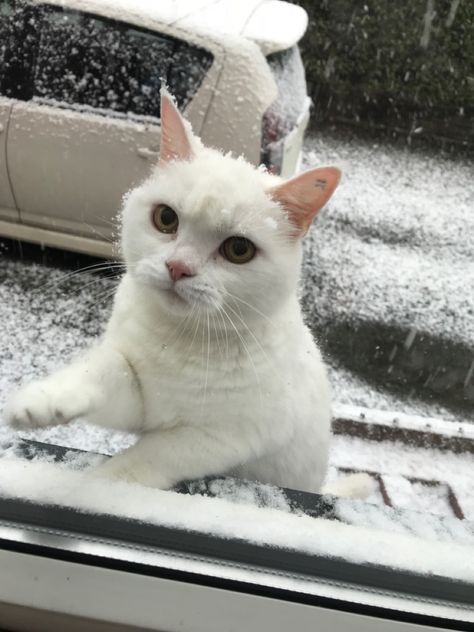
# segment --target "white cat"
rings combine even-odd
[[[97,425],[140,433],[136,444],[98,468],[98,474],[167,489],[181,480],[225,473],[307,491],[318,491],[326,473],[330,427],[330,394],[322,358],[303,320],[296,293],[301,263],[301,242],[314,217],[331,196],[341,178],[338,168],[317,168],[285,182],[235,158],[204,147],[181,116],[167,93],[161,94],[162,134],[159,165],[148,180],[128,195],[123,208],[122,249],[127,269],[116,294],[112,314],[103,339],[74,363],[21,389],[7,406],[7,421],[18,429],[25,429],[65,423],[80,416]]]

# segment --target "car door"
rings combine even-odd
[[[159,93],[162,77],[167,78],[170,85],[179,80],[174,74],[177,66],[170,67],[170,59],[175,63],[180,54],[186,54],[187,44],[165,35],[143,30],[105,18],[51,6],[41,7],[37,19],[39,32],[32,101],[18,102],[12,107],[8,145],[8,165],[13,189],[23,223],[54,230],[107,240],[112,239],[116,225],[115,217],[120,208],[124,194],[147,176],[157,159],[160,135],[159,118]],[[195,82],[197,88],[212,60],[208,61],[205,54]]]
[[[19,217],[15,202],[10,185],[6,163],[6,141],[9,117],[11,108],[11,104],[8,99],[0,98],[0,220],[3,219],[18,221]]]

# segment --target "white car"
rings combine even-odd
[[[304,71],[297,44],[307,28],[307,13],[298,6],[276,0],[159,0],[0,0],[0,236],[24,240],[109,257],[116,216],[123,195],[147,176],[156,161],[160,137],[159,90],[163,79],[204,144],[242,155],[256,165],[262,162],[271,170],[284,176],[292,175],[297,167],[310,110]]]

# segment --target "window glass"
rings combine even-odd
[[[123,23],[49,6],[43,9],[18,0],[0,0],[0,94],[23,100],[35,99],[70,106],[82,106],[96,110],[159,117],[159,90],[164,79],[174,95],[180,108],[184,108],[196,92],[212,63],[213,55],[208,51],[171,37],[131,27]]]
[[[310,16],[307,43],[270,54],[266,58],[277,88],[277,100],[262,101],[264,145],[279,145],[282,160],[301,157],[301,173],[329,164],[343,173],[335,195],[322,206],[299,246],[293,226],[335,175],[311,172],[308,197],[296,189],[281,198],[282,209],[265,197],[267,183],[282,191],[286,185],[241,165],[231,174],[229,157],[215,173],[189,162],[189,186],[182,192],[171,175],[165,201],[150,198],[152,186],[126,197],[127,210],[122,227],[124,260],[113,263],[10,241],[0,255],[0,519],[31,526],[31,544],[47,548],[40,537],[71,532],[72,552],[99,556],[91,545],[122,540],[123,557],[161,548],[190,575],[208,554],[257,591],[259,580],[245,573],[256,566],[273,586],[287,574],[285,589],[296,591],[303,575],[330,600],[359,582],[389,617],[401,609],[383,600],[406,593],[425,608],[450,600],[472,613],[474,589],[474,317],[474,184],[472,161],[474,111],[468,86],[474,87],[474,69],[459,53],[458,42],[474,60],[474,45],[465,33],[474,22],[474,3],[426,0],[427,11],[418,3],[363,2],[306,2]],[[48,5],[44,10],[17,2],[0,0],[0,81],[5,95],[115,116],[159,117],[159,89],[165,79],[181,108],[191,99],[213,61],[211,54],[184,41],[116,21]],[[118,146],[90,137],[90,164],[106,187],[117,192],[130,157],[146,170],[157,160],[159,138],[140,123],[121,168],[122,126],[118,125]],[[2,424],[3,407],[19,386],[44,378],[105,339],[110,331],[117,332],[117,354],[102,348],[76,376],[58,380],[47,403],[49,382],[17,405],[13,428]],[[230,102],[226,140],[241,142],[250,92],[257,93],[250,54],[237,82],[221,81],[222,102]],[[39,190],[57,191],[75,171],[65,159],[65,169],[47,169],[50,156],[71,156],[75,139],[60,121],[64,152],[41,146],[28,168]],[[67,185],[64,208],[79,190],[85,193],[77,225],[86,225],[84,208],[111,225],[118,208],[102,219],[96,205],[101,196],[79,163],[77,184]],[[116,462],[121,453],[154,435],[157,444],[111,474],[112,482],[83,470]],[[28,130],[19,154],[18,200],[30,135],[42,128],[13,123],[9,130]],[[178,283],[189,288],[171,299],[190,301],[183,313],[159,311]],[[167,255],[186,241],[197,257],[175,262]],[[113,178],[104,176],[102,148],[112,147]],[[235,261],[246,249],[255,232],[256,260]],[[311,433],[331,418],[331,432],[321,438]],[[224,256],[229,240],[237,242],[234,262]],[[315,469],[324,469],[324,484],[309,480]],[[305,421],[295,433],[286,423],[299,417]],[[315,106],[303,140],[310,96]],[[327,372],[331,389],[330,404],[322,376]],[[222,306],[214,302],[213,290],[222,294]],[[310,331],[321,353],[311,350]],[[256,121],[256,143],[260,142],[260,120]],[[35,108],[17,107],[25,117]],[[444,106],[444,123],[435,118]],[[229,433],[217,433],[221,421]],[[135,332],[145,322],[143,338]]]
[[[0,94],[25,100],[31,99],[32,93],[32,80],[31,69],[35,63],[36,35],[38,27],[38,13],[34,8],[22,2],[11,0],[0,0]]]
[[[35,96],[54,100],[60,103],[86,105],[92,108],[151,115],[158,115],[160,77],[166,74],[166,68],[173,43],[159,37],[128,29],[117,28],[103,20],[84,16],[75,12],[52,12],[48,17],[48,24],[41,34],[35,82]]]
[[[70,105],[83,105],[95,109],[159,117],[159,93],[162,81],[169,77],[169,85],[180,106],[184,106],[199,86],[212,59],[211,54],[165,36],[133,28],[112,21],[84,15],[78,12],[53,11],[47,14],[47,24],[41,34],[35,80],[35,97]]]
[[[195,94],[212,63],[213,58],[212,54],[205,50],[191,45],[183,41],[176,40],[173,55],[173,62],[168,69],[167,81],[170,91],[175,97],[180,107],[184,107]]]
[[[149,33],[129,28],[123,32],[121,40],[120,49],[117,53],[117,68],[116,75],[120,78],[117,83],[117,87],[111,85],[111,93],[121,95],[121,101],[128,110],[137,114],[150,115],[158,115],[159,109],[161,81],[166,78],[168,64],[173,53],[174,41]]]
[[[3,77],[5,69],[5,56],[8,45],[10,34],[14,8],[12,0],[0,0],[0,77]]]

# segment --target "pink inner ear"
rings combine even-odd
[[[308,171],[271,189],[269,195],[287,211],[292,222],[302,234],[306,233],[316,215],[327,202],[338,185],[341,175],[340,170],[334,167],[324,167]]]
[[[172,161],[188,161],[192,159],[193,153],[185,122],[171,98],[164,90],[161,95],[161,122],[160,163],[166,163]]]

